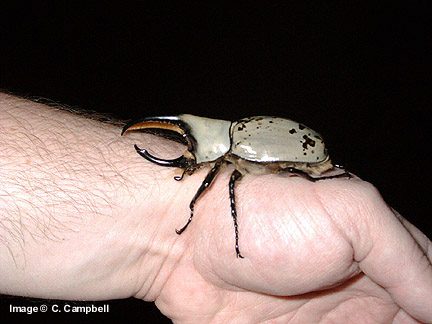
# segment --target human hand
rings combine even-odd
[[[431,306],[432,279],[430,241],[405,220],[403,225],[372,186],[358,179],[333,179],[313,183],[301,178],[272,175],[258,176],[247,175],[236,185],[241,249],[245,259],[235,258],[233,226],[229,210],[228,185],[229,169],[221,172],[212,187],[197,203],[193,222],[181,236],[176,235],[174,230],[181,227],[188,217],[189,202],[205,175],[206,170],[201,170],[179,183],[172,179],[176,171],[152,165],[136,154],[133,144],[144,140],[141,134],[119,138],[120,128],[8,96],[2,96],[0,102],[0,163],[0,257],[0,293],[50,298],[102,300],[134,296],[149,301],[155,300],[159,308],[177,322],[260,322],[270,320],[285,322],[387,322],[395,318],[394,322],[432,321]],[[176,153],[159,139],[148,135],[146,145],[161,147],[169,154]]]
[[[235,259],[234,236],[229,210],[227,186],[229,172],[226,172],[200,202],[193,222],[181,239],[185,245],[176,258],[176,263],[166,275],[156,299],[157,306],[171,318],[180,322],[232,322],[247,323],[273,321],[285,323],[390,323],[432,322],[432,276],[430,242],[420,231],[390,209],[371,185],[357,178],[325,180],[313,183],[301,178],[270,175],[257,177],[247,176],[238,184],[240,243],[245,259]]]

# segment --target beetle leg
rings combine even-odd
[[[335,168],[343,170],[344,172],[339,174],[327,176],[324,176],[315,178],[315,181],[322,180],[337,178],[347,177],[348,178],[352,178],[352,174],[347,171],[346,170],[343,166],[339,165],[335,164],[337,165],[334,165]]]
[[[220,169],[224,161],[223,159],[219,159],[212,168],[209,172],[199,188],[194,196],[191,201],[189,206],[190,208],[190,216],[187,222],[182,228],[178,229],[176,229],[176,233],[180,235],[188,226],[192,220],[194,213],[194,207],[196,202],[201,195],[211,184]]]
[[[186,172],[186,170],[185,168],[180,176],[174,176],[174,180],[179,181],[181,181],[183,178]]]
[[[303,177],[310,181],[314,182],[319,178],[315,178],[311,176],[307,173],[303,171],[292,167],[288,167],[288,168],[282,170],[290,173],[295,174],[299,176]]]
[[[238,230],[237,215],[235,201],[235,183],[236,181],[241,179],[242,175],[238,170],[234,170],[232,174],[231,175],[229,183],[229,193],[231,209],[231,214],[233,218],[235,234],[235,247],[236,253],[238,258],[244,258],[241,254],[239,248],[239,242],[238,244],[239,239]]]
[[[344,171],[344,172],[338,175],[332,176],[335,177],[344,177],[351,178],[353,177],[351,173],[344,168],[344,166],[336,164],[333,166],[335,167]]]
[[[315,182],[321,180],[331,179],[336,178],[346,177],[351,178],[352,176],[348,171],[344,170],[344,173],[339,174],[335,175],[326,176],[318,177],[313,177],[311,176],[307,173],[301,170],[294,168],[290,167],[285,170],[291,173],[296,174],[305,178],[310,181]],[[341,167],[337,166],[335,166],[339,168]]]
[[[174,176],[174,180],[179,181],[180,181],[184,178],[185,174],[191,175],[200,167],[194,166],[188,166],[187,168],[183,169],[183,173],[182,171],[181,175]]]

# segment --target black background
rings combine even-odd
[[[333,160],[377,186],[387,202],[431,237],[431,221],[429,213],[430,182],[425,178],[430,172],[430,108],[432,87],[430,15],[421,2],[410,1],[405,4],[394,2],[365,3],[360,1],[332,2],[299,2],[295,5],[278,2],[250,2],[225,5],[218,2],[205,4],[198,1],[176,6],[165,2],[116,5],[104,3],[98,5],[48,4],[2,6],[0,57],[0,89],[27,97],[48,99],[75,107],[109,113],[118,118],[127,119],[147,116],[186,113],[231,120],[254,115],[277,115],[300,121],[323,134]],[[151,304],[133,300],[113,301],[109,317],[125,316],[154,323]],[[11,299],[3,298],[1,316],[6,312]]]

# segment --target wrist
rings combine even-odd
[[[0,159],[0,180],[2,191],[0,198],[0,252],[2,281],[0,288],[2,293],[61,298],[78,298],[91,299],[125,297],[135,293],[144,277],[155,277],[155,269],[166,258],[176,238],[164,240],[162,227],[171,221],[164,202],[173,200],[175,194],[165,182],[171,180],[172,170],[160,171],[137,155],[133,147],[139,136],[120,137],[120,128],[32,102],[5,95],[0,95],[0,148],[3,153]],[[125,277],[130,280],[123,285]]]

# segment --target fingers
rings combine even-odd
[[[403,225],[394,213],[384,202],[374,190],[368,192],[375,197],[369,197],[369,204],[367,212],[363,219],[366,223],[365,229],[368,228],[368,233],[363,232],[359,241],[354,244],[360,267],[365,274],[388,291],[398,305],[407,313],[418,320],[428,323],[432,322],[432,268],[430,258],[426,255],[427,247],[431,244],[427,237],[411,224],[405,221]]]
[[[404,227],[406,228],[416,241],[427,257],[432,264],[432,243],[427,236],[423,233],[416,227],[412,224],[396,211],[393,208],[392,210],[401,222]]]

